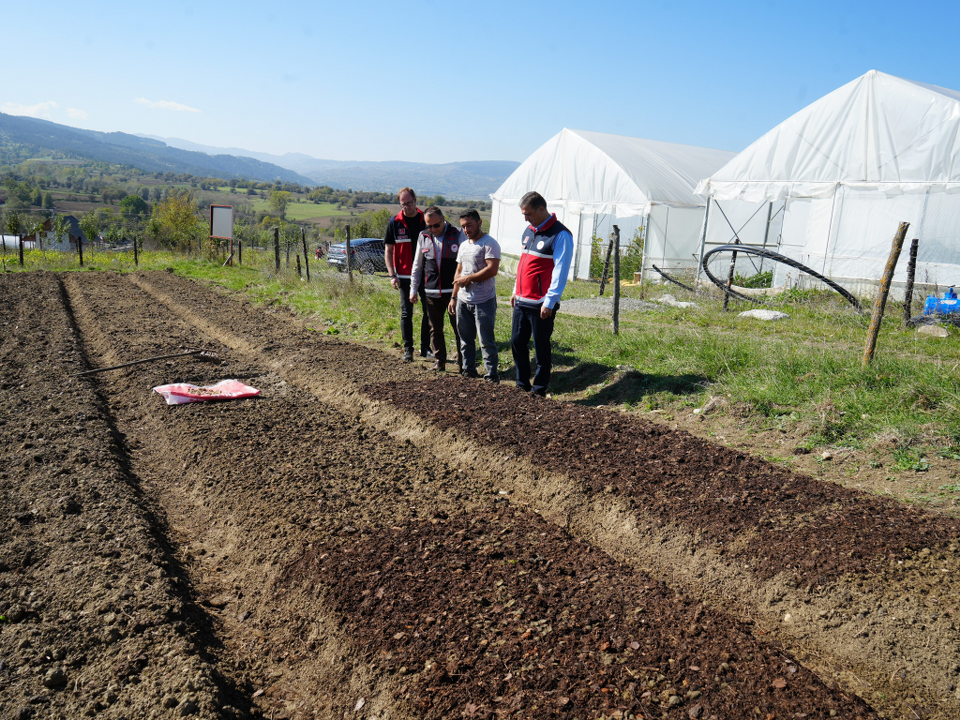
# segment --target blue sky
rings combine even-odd
[[[336,160],[404,160],[436,163],[466,160],[521,160],[565,127],[738,151],[807,104],[870,70],[960,90],[960,2],[827,2],[567,2],[460,2],[425,0],[410,4],[379,2],[179,2],[16,3],[4,8],[7,48],[0,90],[0,112],[31,115],[78,127],[183,138],[197,143],[275,153],[296,152]]]

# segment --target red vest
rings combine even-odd
[[[569,232],[565,226],[558,222],[554,213],[539,231],[531,225],[524,232],[522,242],[523,249],[517,269],[517,301],[533,304],[541,303],[551,284],[554,267],[554,255],[557,237],[563,231]]]
[[[385,238],[385,244],[394,244],[394,267],[399,278],[409,279],[412,273],[413,261],[413,249],[420,232],[425,228],[425,220],[422,212],[418,208],[416,218],[407,218],[401,211],[389,221]]]

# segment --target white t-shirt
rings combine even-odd
[[[461,240],[456,261],[462,265],[461,275],[469,275],[480,271],[487,267],[487,260],[501,258],[501,249],[497,241],[487,233],[475,241],[471,241],[461,230]],[[479,282],[473,282],[459,290],[457,297],[464,302],[474,304],[485,302],[496,297],[496,289],[495,276]]]

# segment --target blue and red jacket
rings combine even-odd
[[[559,299],[565,285],[572,251],[572,235],[568,229],[556,219],[555,213],[538,228],[530,226],[525,230],[522,239],[522,251],[517,270],[517,279],[515,289],[516,301],[528,305],[537,305],[542,303],[552,289],[552,302],[548,302],[548,307],[553,307]],[[556,288],[550,288],[554,279],[555,269],[558,263],[561,265]]]
[[[384,239],[385,245],[395,244],[394,257],[395,270],[399,278],[408,280],[411,276],[413,263],[413,247],[419,235],[425,228],[425,221],[422,211],[418,209],[415,217],[409,218],[404,215],[402,211],[388,221]]]

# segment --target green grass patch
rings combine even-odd
[[[357,215],[363,212],[363,208],[346,208],[338,209],[336,204],[330,203],[290,202],[286,208],[286,219],[291,222],[302,221],[313,218],[326,217],[349,217],[352,213]],[[269,200],[250,198],[254,212],[272,212]]]

